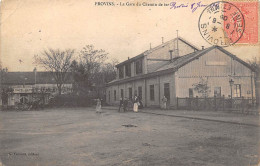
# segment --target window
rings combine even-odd
[[[140,100],[142,100],[142,87],[140,85],[138,88],[138,95]]]
[[[126,63],[125,70],[125,74],[127,77],[131,77],[131,63],[127,64]]]
[[[136,74],[141,74],[142,72],[142,59],[140,59],[136,61],[135,64]]]
[[[124,96],[124,92],[122,88],[121,90],[121,97],[123,100]]]
[[[150,85],[150,100],[153,101],[154,101],[154,85]]]
[[[164,86],[164,96],[168,99],[166,100],[170,101],[170,90],[169,83],[165,83]]]
[[[129,100],[133,99],[132,98],[132,88],[127,89],[129,90]]]
[[[114,101],[116,101],[116,90],[114,90]]]
[[[214,97],[221,97],[221,87],[215,87],[214,90]]]
[[[124,78],[124,68],[123,67],[125,66],[121,66],[120,68],[119,66],[119,78]]]
[[[239,84],[234,84],[234,97],[241,97],[241,85]]]
[[[193,88],[189,88],[189,98],[193,98]]]

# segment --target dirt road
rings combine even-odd
[[[93,108],[68,108],[64,109],[53,109],[40,111],[8,112],[0,112],[0,158],[3,165],[10,166],[47,166],[84,165],[88,166],[97,165],[111,166],[118,165],[135,165],[159,166],[159,165],[188,166],[256,166],[258,162],[259,127],[235,124],[231,123],[222,123],[217,121],[201,120],[170,116],[165,116],[146,113],[135,113],[131,112],[123,113],[118,113],[116,110],[106,109],[100,114],[96,114]],[[195,116],[195,115],[187,113],[186,116]],[[232,115],[228,118],[232,119]]]

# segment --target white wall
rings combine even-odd
[[[217,49],[214,49],[202,56],[198,59],[193,61],[182,67],[176,73],[176,91],[177,97],[188,97],[189,94],[188,89],[193,87],[192,85],[199,82],[201,78],[208,81],[208,85],[211,91],[209,94],[210,98],[214,96],[214,87],[221,87],[221,95],[225,95],[227,97],[231,92],[229,81],[230,79],[234,80],[234,84],[241,84],[241,95],[245,97],[252,97],[251,86],[251,73],[250,69],[245,66]],[[199,94],[194,93],[194,96],[199,95]],[[255,87],[253,84],[253,90]],[[232,60],[232,65],[230,64]],[[234,88],[233,93],[234,95]]]

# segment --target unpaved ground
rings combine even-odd
[[[106,166],[113,165],[139,165],[156,166],[160,165],[187,166],[244,166],[257,165],[258,161],[259,127],[212,121],[207,121],[177,117],[165,116],[143,113],[135,113],[131,112],[123,113],[118,113],[114,110],[106,110],[101,114],[96,114],[92,108],[84,108],[68,109],[16,112],[0,112],[0,157],[3,165],[10,166],[33,166],[40,165],[56,166],[85,165],[89,166],[94,165],[102,165]]]

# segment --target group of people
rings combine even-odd
[[[133,101],[133,110],[134,112],[138,112],[138,108],[142,108],[143,107],[142,102],[140,98],[141,97],[139,97],[135,95]],[[128,107],[128,100],[126,97],[123,101],[123,98],[120,98],[120,100],[118,112],[122,112],[121,111],[122,108],[124,112],[126,112]],[[101,100],[99,99],[97,99],[96,112],[97,113],[101,113]],[[167,109],[167,98],[164,96],[162,99],[162,109]]]
[[[141,108],[142,107],[142,103],[140,99],[140,97],[136,96],[134,96],[133,103],[133,110],[134,112],[138,112],[138,108]],[[120,98],[120,100],[118,112],[120,112],[123,107],[123,111],[126,112],[128,107],[128,99],[125,97],[124,101],[123,98]]]

